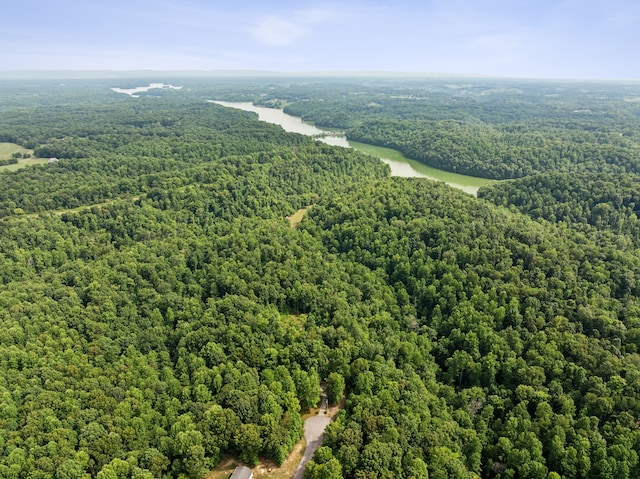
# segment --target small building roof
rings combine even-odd
[[[243,466],[237,466],[236,468],[230,477],[230,479],[252,479],[253,477],[253,471],[247,467]]]

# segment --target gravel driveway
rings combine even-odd
[[[292,479],[302,479],[305,467],[307,462],[312,459],[313,455],[316,450],[322,443],[322,438],[324,430],[331,421],[331,418],[327,415],[326,400],[326,396],[323,394],[321,409],[318,414],[307,419],[304,423],[304,435],[306,442],[306,447],[301,460]]]

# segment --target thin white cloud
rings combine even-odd
[[[253,30],[254,37],[261,43],[272,46],[286,46],[292,44],[306,33],[307,29],[302,26],[284,18],[278,15],[270,15],[260,21]]]
[[[285,14],[270,14],[265,17],[260,19],[250,30],[254,38],[264,45],[273,46],[287,46],[294,43],[303,37],[312,34],[316,27],[330,20],[335,17],[335,8],[329,7],[324,8],[312,8],[288,12]]]
[[[505,32],[500,33],[484,34],[472,38],[468,45],[470,52],[480,53],[484,55],[502,55],[517,52],[526,42],[526,35],[521,33]]]

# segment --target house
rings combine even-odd
[[[253,471],[247,467],[243,466],[237,466],[236,468],[230,477],[230,479],[252,479],[253,477]]]

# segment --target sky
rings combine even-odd
[[[640,80],[640,0],[375,0],[308,1],[296,0],[18,0],[3,5],[0,26],[0,70],[261,70],[281,72],[367,71],[478,75],[527,78]]]

